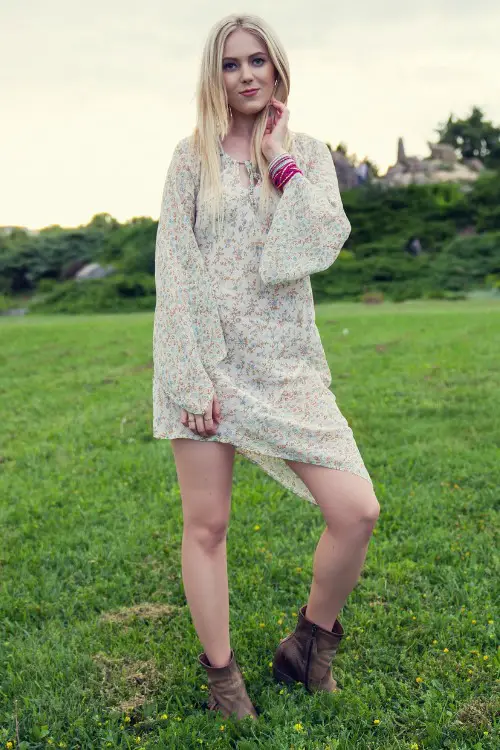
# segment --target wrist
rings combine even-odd
[[[264,155],[268,162],[269,163],[275,158],[284,154],[288,152],[282,147],[277,147],[264,152]]]

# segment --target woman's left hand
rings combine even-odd
[[[274,109],[274,116],[269,109],[267,124],[261,146],[263,154],[269,162],[275,157],[285,152],[284,143],[285,138],[288,131],[288,123],[290,113],[287,106],[273,97],[269,103]]]

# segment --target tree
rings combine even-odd
[[[440,124],[436,131],[439,135],[439,143],[446,143],[451,145],[459,152],[462,159],[480,158],[487,167],[500,168],[500,128],[496,126],[490,121],[485,120],[483,111],[478,107],[474,106],[468,116],[462,119],[454,118],[453,114],[449,116],[448,121]]]

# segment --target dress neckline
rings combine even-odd
[[[260,187],[262,182],[260,173],[256,166],[249,160],[240,161],[232,157],[224,150],[220,136],[218,136],[218,145],[220,154],[222,159],[231,164],[236,178],[241,189],[248,193],[253,194],[255,188]],[[250,180],[250,185],[242,185],[240,177],[240,165],[244,165]]]
[[[239,161],[233,157],[224,150],[220,136],[218,138],[219,152],[228,160],[236,164],[250,165],[253,163],[249,160]]]

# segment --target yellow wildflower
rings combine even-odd
[[[298,732],[299,732],[303,731],[303,727],[301,723],[297,723],[294,725],[294,729]]]
[[[124,720],[127,723],[131,721],[131,717],[127,715]]]
[[[493,623],[494,625],[494,620],[488,620],[488,624],[492,625]]]
[[[265,623],[261,622],[260,625],[261,628],[265,627]]]
[[[444,653],[448,653],[449,651],[449,649],[448,648],[444,648],[443,651]]]
[[[279,618],[281,619],[278,619],[277,624],[281,625],[282,623],[283,625],[283,619]]]
[[[380,724],[380,720],[378,719],[374,719],[374,722],[372,722],[376,725]]]
[[[488,660],[489,658],[489,656],[488,655],[484,655],[483,658],[483,660]]]
[[[256,531],[260,530],[260,525],[255,525],[254,528],[255,532]]]
[[[269,662],[268,666],[271,667],[273,666],[273,663],[271,662]]]
[[[471,622],[472,624],[476,624],[477,622],[474,618]]]
[[[13,743],[10,741],[9,740],[6,744],[6,748],[8,748],[10,750],[13,748]]]
[[[433,640],[432,643],[434,645],[435,645],[439,642],[437,640]]]
[[[416,681],[417,683],[421,683],[423,682],[423,678],[419,676],[420,677],[416,677]]]
[[[302,570],[302,568],[300,567],[296,567],[296,572],[301,572]]]
[[[416,620],[417,619],[415,615],[414,617],[413,615],[412,620]]]
[[[410,748],[410,750],[419,750],[419,748],[418,743],[413,743]]]
[[[220,731],[224,731],[225,727],[225,725],[221,725],[220,727]]]
[[[168,714],[165,713],[160,716],[160,719],[166,719],[168,718]],[[202,688],[204,687],[206,686],[202,686]]]

